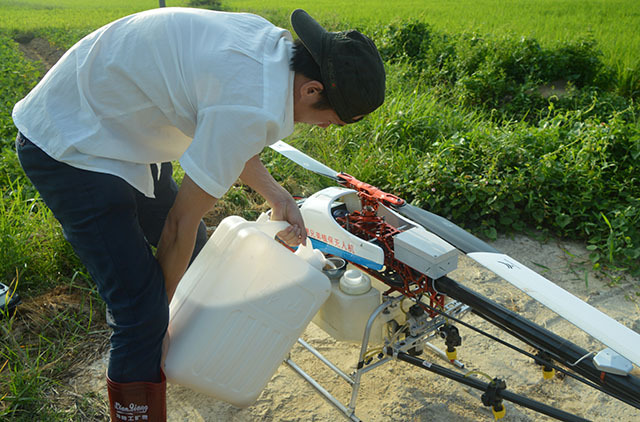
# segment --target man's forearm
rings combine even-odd
[[[180,280],[184,274],[187,268],[194,249],[197,227],[193,230],[178,227],[180,222],[168,218],[163,229],[159,243],[156,256],[162,269],[165,283],[165,288],[169,302],[171,301]]]
[[[282,220],[291,223],[290,227],[278,233],[278,237],[290,246],[296,246],[301,243],[306,244],[306,234],[304,222],[299,209],[295,201],[286,189],[279,185],[264,166],[260,160],[258,154],[249,160],[245,165],[244,169],[240,176],[241,180],[264,197],[272,208],[271,218],[274,220]]]
[[[198,227],[202,218],[217,202],[217,198],[208,194],[197,185],[193,181],[189,176],[185,175],[175,201],[167,217],[159,242],[156,256],[162,269],[165,280],[165,288],[170,303],[179,282],[187,268],[194,250]]]
[[[243,182],[257,192],[272,206],[282,201],[288,200],[290,196],[288,192],[281,186],[275,180],[261,162],[257,154],[246,163],[240,178]]]

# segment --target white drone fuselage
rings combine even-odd
[[[340,187],[329,187],[318,192],[305,200],[300,209],[306,225],[308,238],[310,238],[314,247],[326,253],[341,257],[351,262],[373,270],[381,270],[384,266],[384,251],[379,245],[371,241],[364,240],[344,229],[335,219],[335,213],[349,214],[361,210],[361,203],[356,191]],[[458,252],[454,247],[410,220],[401,216],[383,205],[379,205],[377,214],[388,224],[398,229],[399,233],[394,236],[394,258],[433,279],[444,276],[457,267]]]

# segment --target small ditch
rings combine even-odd
[[[14,40],[19,43],[19,47],[23,54],[28,60],[42,63],[42,69],[45,73],[61,58],[65,51],[52,46],[46,39],[39,37],[20,36]]]

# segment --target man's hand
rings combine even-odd
[[[284,230],[278,233],[278,237],[290,246],[296,246],[302,243],[306,245],[306,231],[303,219],[295,201],[287,191],[275,181],[260,160],[258,155],[257,155],[248,160],[240,176],[241,180],[265,198],[272,208],[272,214],[271,219],[290,222],[291,226]]]
[[[306,245],[306,231],[301,213],[294,199],[290,195],[286,200],[276,204],[272,204],[272,210],[271,219],[277,221],[286,221],[291,225],[286,229],[277,234],[278,237],[289,246],[297,246],[300,244]]]

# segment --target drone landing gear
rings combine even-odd
[[[360,421],[355,412],[357,399],[362,377],[366,373],[394,359],[405,360],[400,357],[406,357],[423,362],[414,356],[420,354],[423,348],[427,347],[443,358],[459,368],[465,367],[458,361],[450,358],[450,354],[440,349],[427,341],[431,338],[442,334],[441,329],[448,325],[442,316],[427,319],[427,315],[416,310],[409,314],[407,323],[400,327],[396,324],[393,328],[393,334],[386,341],[384,347],[368,351],[370,334],[375,321],[379,316],[390,308],[398,305],[405,297],[387,297],[385,301],[373,311],[367,322],[364,332],[360,352],[355,371],[348,375],[304,340],[298,339],[299,344],[351,386],[351,396],[349,404],[344,404],[334,396],[296,363],[290,355],[285,361],[287,365],[306,381],[332,405],[349,421]],[[460,316],[469,311],[469,307],[458,302],[451,302],[445,306],[445,311],[450,315]],[[448,343],[460,345],[459,336],[457,340],[453,333]],[[398,338],[400,334],[404,334],[404,338]]]
[[[349,421],[360,421],[355,412],[362,375],[393,359],[399,360],[482,391],[482,404],[491,407],[495,418],[502,418],[506,410],[503,404],[505,400],[563,421],[587,421],[582,418],[509,391],[504,381],[495,378],[489,382],[484,382],[465,373],[453,370],[416,356],[416,350],[421,350],[427,347],[433,350],[446,361],[464,371],[464,366],[456,360],[452,360],[453,355],[439,349],[427,341],[436,336],[444,337],[447,348],[454,348],[461,343],[457,330],[448,324],[443,315],[431,318],[426,322],[414,310],[415,315],[407,312],[407,323],[394,327],[393,333],[386,339],[384,347],[368,351],[369,338],[374,322],[379,315],[389,308],[402,302],[403,297],[387,297],[385,301],[372,313],[366,325],[355,371],[350,374],[346,373],[301,338],[297,340],[299,344],[349,384],[351,388],[351,397],[348,405],[341,402],[296,363],[290,355],[284,362],[306,381]],[[443,313],[455,320],[472,309],[458,301],[452,301],[444,307]],[[403,338],[399,338],[399,333],[405,334]],[[412,316],[418,320],[411,321]]]

